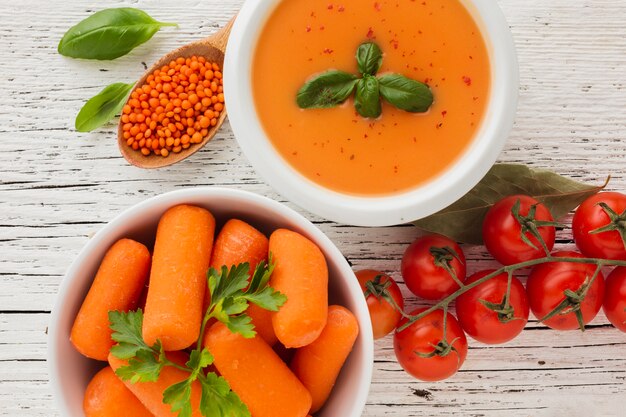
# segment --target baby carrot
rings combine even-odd
[[[169,366],[165,366],[161,371],[160,375],[157,381],[153,382],[142,382],[132,383],[129,381],[123,381],[124,385],[132,392],[155,417],[175,417],[179,414],[171,411],[171,405],[163,403],[163,394],[166,389],[172,385],[182,381],[189,377],[189,373],[179,369]],[[201,389],[200,382],[196,380],[192,384],[191,405],[192,403],[192,417],[201,417],[199,406],[201,395]],[[184,364],[188,359],[187,355],[181,352],[168,352],[166,357],[170,360],[180,365]],[[108,357],[111,368],[115,371],[121,367],[126,366],[127,362],[116,357],[111,354]],[[122,413],[115,416],[135,416],[129,413]]]
[[[311,396],[307,390],[287,366],[264,340],[258,336],[248,339],[237,333],[233,333],[224,325],[218,322],[212,326],[206,334],[203,345],[211,352],[215,359],[214,364],[222,375],[229,383],[232,389],[247,406],[253,417],[305,417],[309,412],[311,405]]]
[[[329,396],[342,367],[350,352],[359,333],[358,323],[352,312],[341,306],[334,305],[329,307],[327,324],[319,337],[312,343],[297,350],[291,364],[291,369],[312,395],[312,405],[311,412],[315,413],[322,408]]]
[[[255,331],[271,346],[275,345],[278,340],[273,328],[272,319],[272,312],[251,303],[245,313],[252,319],[252,323],[255,327]]]
[[[267,237],[255,228],[247,223],[237,219],[230,219],[222,228],[215,241],[213,253],[211,259],[211,266],[218,270],[223,266],[231,267],[246,262],[250,263],[250,271],[253,272],[257,264],[267,258],[268,245],[268,241]]]
[[[78,351],[89,358],[106,361],[109,352],[114,343],[111,338],[111,332],[109,325],[108,312],[112,310],[126,311],[135,309],[148,276],[150,265],[150,254],[147,248],[142,244],[129,239],[122,239],[113,244],[103,258],[90,289],[77,315],[71,330],[70,339],[72,343]]]
[[[246,262],[250,264],[250,273],[254,271],[259,262],[267,260],[269,242],[266,236],[248,223],[237,219],[230,219],[222,228],[215,241],[211,262],[211,266],[218,270],[223,266],[230,267]],[[256,330],[268,344],[273,345],[277,340],[271,321],[271,312],[251,304],[247,312],[255,326]],[[207,291],[205,307],[210,304],[210,295]]]
[[[84,398],[83,405],[83,409],[86,417],[117,417],[125,415],[135,417],[153,417],[152,413],[148,411],[145,407],[114,373],[111,367],[107,366],[95,375],[87,387]]]
[[[269,242],[269,249],[275,263],[275,268],[270,281],[271,286],[287,296],[287,301],[278,312],[273,313],[272,317],[273,327],[277,337],[285,346],[291,348],[305,346],[317,339],[326,324],[328,305],[328,270],[324,256],[318,247],[308,239],[298,233],[283,229],[278,229],[271,234]]]
[[[185,205],[180,205],[169,209],[164,213],[159,222],[154,249],[153,261],[143,323],[143,335],[145,342],[151,345],[159,339],[166,351],[180,350],[188,347],[198,339],[200,330],[206,286],[206,276],[209,265],[216,222],[210,212],[202,208]]]

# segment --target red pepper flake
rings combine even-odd
[[[311,26],[306,26],[306,29],[305,29],[307,33],[310,32],[311,32]]]
[[[437,130],[438,129],[442,128],[443,124],[444,123],[438,123],[436,126]]]
[[[332,5],[334,4],[329,4],[327,7],[328,10],[332,10],[334,6]]]
[[[355,155],[353,153],[350,157],[350,160],[354,160],[355,159]]]
[[[431,80],[431,78],[425,78],[424,80],[424,84],[429,84],[429,83]]]
[[[470,60],[473,60],[473,56],[471,54],[469,57]]]
[[[391,44],[394,49],[398,49],[399,43],[400,42],[396,39],[392,39],[389,43]]]
[[[375,2],[373,6],[375,7],[373,8],[377,11],[380,11],[381,10],[381,6],[380,3],[376,2]]]
[[[441,112],[442,117],[445,117],[447,115],[447,111],[445,110]]]
[[[373,27],[369,27],[368,31],[366,35],[367,38],[370,39],[375,39],[376,37],[372,28]]]
[[[335,51],[331,50],[333,49],[327,48],[323,50],[323,53],[327,54],[331,54]]]
[[[342,5],[341,4],[338,8],[338,12],[342,12],[345,11],[345,7]]]
[[[472,85],[472,81],[470,77],[466,76],[463,76],[462,78],[464,83],[468,86],[470,86]]]
[[[473,99],[473,101],[477,101],[479,98],[480,97],[474,96]]]
[[[364,134],[364,137],[365,139],[369,137],[368,136],[367,134]]]
[[[325,28],[324,24],[323,26],[322,24],[319,29],[323,31]]]

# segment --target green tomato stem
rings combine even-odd
[[[602,259],[598,258],[556,257],[551,255],[545,257],[506,266],[500,268],[480,279],[465,285],[455,292],[421,313],[409,317],[408,321],[401,326],[397,328],[397,332],[401,332],[417,321],[436,310],[446,308],[457,298],[471,289],[476,287],[503,273],[512,274],[513,271],[551,262],[563,262],[587,264],[592,264],[597,265],[599,269],[605,266],[626,266],[626,261]]]

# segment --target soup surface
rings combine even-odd
[[[252,80],[254,99],[261,122],[273,145],[284,159],[299,172],[321,186],[343,193],[358,195],[386,195],[407,191],[436,177],[463,154],[478,129],[486,107],[490,85],[489,56],[479,28],[459,0],[343,0],[339,1],[284,0],[274,10],[262,30],[253,59]],[[330,69],[336,69],[358,74],[355,51],[365,41],[377,42],[385,55],[379,74],[394,72],[427,83],[432,89],[435,101],[427,113],[408,113],[384,102],[382,116],[375,120],[363,118],[355,112],[353,98],[332,109],[300,109],[296,102],[297,91],[312,76]]]

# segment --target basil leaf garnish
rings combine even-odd
[[[304,109],[313,108],[327,108],[336,106],[342,103],[351,95],[358,80],[356,76],[343,71],[331,70],[317,76],[304,84],[297,94],[297,103],[299,107]]]
[[[378,78],[380,85],[380,93],[384,99],[396,107],[409,112],[425,112],[429,109],[433,102],[433,94],[429,87],[425,84],[420,82],[403,76],[399,74],[387,74]]]
[[[344,102],[352,93],[356,87],[355,108],[362,117],[377,118],[382,112],[381,96],[391,104],[398,108],[410,112],[426,112],[433,103],[433,94],[429,87],[425,84],[398,74],[389,74],[376,78],[375,75],[381,67],[383,57],[381,49],[374,42],[365,42],[358,47],[356,55],[359,70],[363,78],[341,71],[335,70],[327,71],[309,81],[298,91],[296,100],[299,107],[304,109],[313,108],[327,108],[336,106]]]
[[[65,33],[58,46],[58,52],[62,55],[75,58],[106,60],[111,60],[129,53],[132,49],[149,40],[162,26],[178,26],[173,23],[158,22],[141,10],[134,8],[113,8],[97,12],[71,28]]]
[[[372,42],[368,42],[360,45],[357,50],[356,57],[359,70],[363,75],[375,75],[381,67],[383,58],[381,50],[377,44]]]
[[[379,83],[378,79],[372,76],[366,76],[363,79],[359,80],[357,85],[355,101],[355,108],[360,115],[367,118],[375,118],[379,117],[382,111],[382,108],[380,100],[379,87]]]
[[[89,132],[105,124],[117,115],[123,107],[129,94],[133,87],[133,84],[115,83],[106,87],[97,95],[88,100],[77,115],[75,123],[76,130],[80,132]]]

